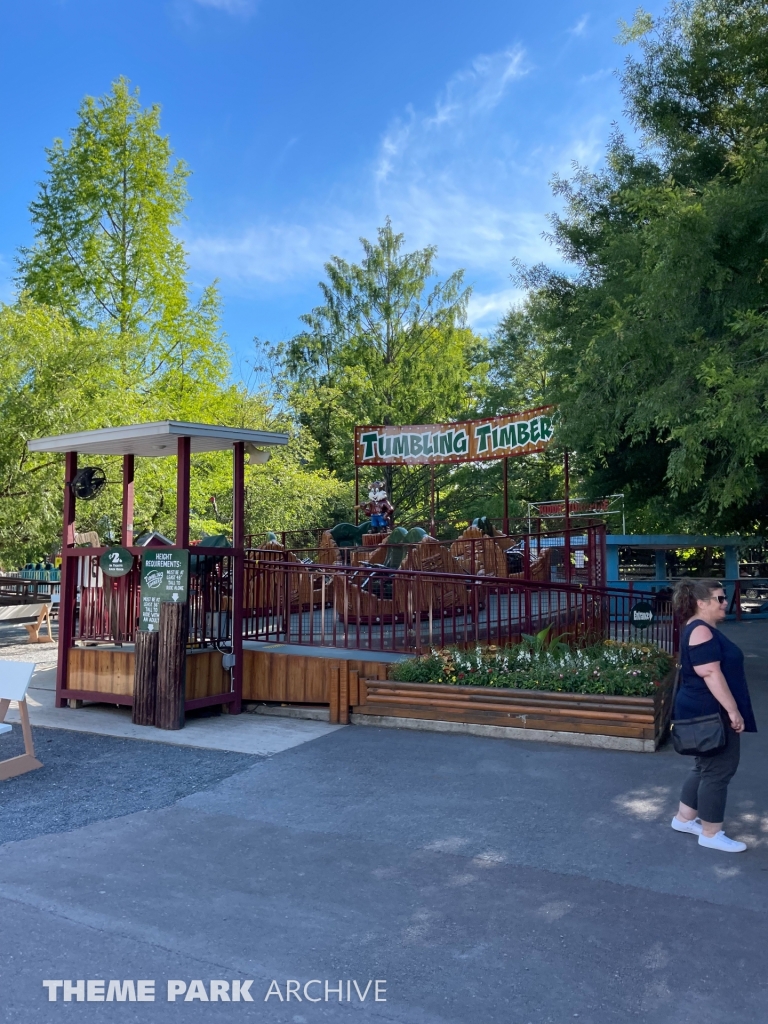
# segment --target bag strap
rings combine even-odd
[[[676,697],[679,687],[682,666],[680,662],[676,662],[675,669],[675,675],[670,702],[670,718],[674,711],[674,706]]]

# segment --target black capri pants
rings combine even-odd
[[[718,823],[724,820],[728,786],[738,767],[740,756],[740,734],[735,732],[726,721],[725,728],[727,739],[726,747],[714,755],[695,757],[693,769],[683,785],[681,796],[681,802],[698,811],[698,817],[707,822]]]

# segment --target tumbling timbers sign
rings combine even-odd
[[[355,458],[357,466],[376,465],[407,465],[492,460],[544,451],[553,440],[552,415],[555,407],[547,406],[519,413],[465,422],[416,426],[358,426],[355,430]]]

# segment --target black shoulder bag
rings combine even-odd
[[[671,719],[671,735],[674,748],[679,754],[693,756],[703,756],[715,754],[726,746],[727,740],[726,728],[721,712],[688,719]],[[682,665],[677,663],[676,672],[671,701],[671,713],[674,714],[674,705],[679,685]]]

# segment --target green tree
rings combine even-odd
[[[464,415],[476,400],[475,389],[482,376],[475,351],[481,343],[466,326],[466,308],[470,289],[463,287],[463,272],[457,271],[444,281],[433,282],[436,251],[434,247],[404,253],[404,236],[394,232],[388,219],[374,243],[362,238],[363,258],[358,265],[334,256],[325,266],[327,280],[320,284],[324,302],[302,318],[306,328],[289,342],[282,355],[288,399],[298,418],[317,443],[317,462],[349,480],[354,469],[353,440],[355,424],[401,424],[439,422]],[[401,514],[423,513],[426,492],[422,475],[410,471],[395,474],[395,500]],[[384,473],[392,487],[393,473]]]
[[[104,387],[103,367],[108,356],[108,340],[98,331],[75,331],[69,321],[59,313],[26,301],[14,307],[0,306],[0,564],[7,568],[50,553],[61,533],[61,500],[63,485],[63,464],[56,456],[28,453],[28,439],[100,425],[112,390]]]
[[[25,447],[29,437],[168,418],[264,429],[286,429],[287,417],[276,412],[265,391],[230,380],[229,353],[219,330],[219,297],[213,285],[195,302],[191,301],[184,250],[174,231],[185,212],[187,168],[173,160],[169,140],[160,134],[159,107],[143,108],[125,80],[120,78],[106,97],[84,100],[67,145],[59,139],[48,152],[48,174],[31,209],[36,235],[34,246],[19,253],[20,301],[0,310],[0,563],[8,567],[55,550],[59,541],[63,459],[29,454]],[[333,507],[350,503],[345,486],[329,473],[308,468],[315,442],[300,433],[264,467],[247,467],[249,491],[248,524],[253,531],[299,527]],[[232,510],[231,459],[225,452],[194,456],[191,520],[193,533],[230,532]],[[173,535],[176,509],[175,458],[137,461],[135,530],[155,529]],[[96,501],[77,503],[77,527],[82,531],[95,529],[103,540],[120,532],[120,463],[116,458],[91,458],[88,462],[103,466],[110,484]]]
[[[566,211],[554,219],[554,240],[563,256],[580,268],[574,279],[535,270],[528,279],[539,302],[552,375],[552,393],[561,406],[563,439],[577,452],[593,487],[628,491],[640,526],[755,530],[768,523],[768,135],[768,64],[765,59],[768,8],[757,0],[696,0],[674,6],[656,22],[643,13],[624,37],[640,39],[639,57],[629,59],[622,78],[627,110],[644,146],[635,152],[618,133],[610,142],[605,169],[595,174],[581,169],[569,180],[555,182]]]
[[[534,292],[523,305],[508,310],[489,339],[487,349],[480,353],[481,363],[480,369],[485,378],[476,416],[489,416],[533,408],[551,403],[552,387],[546,329],[541,310],[542,297]],[[483,465],[464,464],[449,475],[454,489],[447,492],[442,500],[444,515],[457,519],[486,515],[503,518],[502,464],[497,462]],[[554,446],[546,452],[508,460],[509,513],[512,520],[527,518],[527,502],[554,498],[562,492],[562,452]]]
[[[179,376],[225,377],[228,371],[226,354],[219,337],[219,301],[215,286],[206,287],[197,303],[190,301],[185,250],[173,231],[183,218],[188,196],[186,184],[190,172],[182,161],[173,162],[170,140],[160,133],[160,107],[141,108],[137,89],[132,92],[128,80],[119,78],[105,97],[84,99],[67,144],[59,138],[48,151],[48,172],[30,209],[35,232],[34,246],[20,249],[17,281],[22,291],[37,302],[62,312],[77,327],[104,328],[116,335],[114,343],[126,379],[141,380],[145,392],[163,377],[162,391],[166,393],[172,380],[183,390]]]

